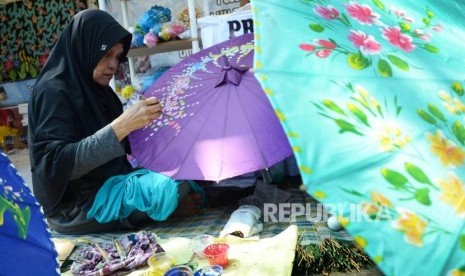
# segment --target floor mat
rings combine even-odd
[[[317,219],[311,214],[301,214],[294,216],[289,212],[285,213],[289,215],[275,221],[263,222],[264,229],[260,234],[260,239],[272,238],[280,234],[291,225],[295,225],[298,237],[295,256],[294,269],[309,274],[340,271],[345,272],[352,272],[368,268],[372,270],[375,266],[359,247],[354,243],[352,237],[343,230],[333,231],[328,228],[325,222]],[[203,213],[195,216],[169,219],[168,221],[154,223],[141,230],[153,232],[162,239],[168,239],[174,237],[182,237],[190,239],[202,234],[206,234],[217,237],[227,222],[235,207],[206,208]],[[86,243],[107,242],[113,239],[131,234],[127,232],[121,232],[87,235],[63,235],[52,231],[52,236],[58,240],[72,240],[78,247]],[[298,189],[288,189],[292,194],[290,202],[315,212],[318,203],[307,195]],[[73,260],[74,251],[68,259]],[[292,204],[288,204],[290,209]]]

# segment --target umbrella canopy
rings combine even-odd
[[[281,1],[277,0],[252,1],[256,40],[255,73],[277,113],[293,147],[306,190],[312,196],[324,203],[330,212],[338,216],[339,221],[387,275],[463,275],[465,268],[465,131],[463,117],[465,113],[463,38],[465,34],[464,17],[465,6],[461,1],[367,0],[352,1],[318,0]]]
[[[177,179],[206,180],[218,181],[269,167],[291,155],[292,151],[286,136],[269,102],[256,78],[248,69],[252,66],[254,49],[253,34],[247,34],[213,46],[191,55],[169,69],[144,93],[144,97],[155,96],[160,100],[163,107],[163,115],[143,129],[131,133],[129,137],[133,154],[142,166]]]
[[[29,188],[25,183],[6,155],[0,151],[0,257],[1,261],[0,270],[0,275],[60,275],[57,259],[57,254],[40,206],[35,199]]]

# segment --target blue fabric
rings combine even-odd
[[[92,207],[87,216],[89,219],[94,218],[99,222],[104,223],[120,219],[127,218],[134,210],[139,210],[148,214],[153,220],[160,221],[166,220],[169,216],[176,209],[178,202],[178,185],[183,182],[174,180],[164,175],[144,169],[141,169],[127,175],[121,175],[115,176],[107,180],[97,194]]]

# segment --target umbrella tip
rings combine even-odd
[[[231,66],[227,57],[223,54],[221,57],[221,58],[223,65],[222,65],[224,69],[230,69],[231,67]]]
[[[220,76],[215,86],[216,87],[223,85],[227,83],[231,83],[237,86],[240,84],[241,80],[241,75],[250,69],[247,67],[239,66],[237,67],[230,64],[228,59],[224,54],[218,59],[218,64],[223,66],[223,68]]]

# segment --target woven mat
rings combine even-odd
[[[235,209],[231,207],[220,207],[222,208],[205,209],[202,214],[189,217],[179,218],[173,218],[163,222],[156,222],[141,230],[151,231],[163,239],[167,239],[173,237],[179,237],[192,238],[202,234],[208,234],[218,238],[220,232],[226,224],[230,216]],[[330,230],[323,221],[311,221],[307,215],[300,215],[286,222],[263,222],[264,229],[260,234],[260,239],[269,238],[273,237],[282,232],[292,224],[298,226],[298,239],[297,248],[303,248],[304,246],[321,244],[328,239],[352,243],[353,239],[345,230],[335,231]],[[117,232],[100,234],[84,235],[63,235],[52,231],[52,236],[57,239],[62,240],[72,241],[78,246],[85,243],[106,242],[119,237],[128,235],[133,232]],[[310,204],[314,209],[317,203],[306,194],[297,189],[289,189],[292,195],[290,203]],[[308,267],[313,264],[305,263],[306,259],[299,255],[298,249],[296,258],[299,262],[299,266]],[[72,260],[74,251],[69,258]]]
[[[164,222],[156,222],[140,230],[150,231],[157,234],[160,238],[181,237],[192,238],[201,234],[208,234],[217,237],[227,222],[230,216],[235,209],[231,207],[222,207],[218,208],[213,208],[205,209],[202,214],[180,218],[172,218]],[[265,238],[272,237],[280,233],[284,230],[291,224],[297,225],[299,230],[299,244],[305,245],[312,243],[317,243],[323,239],[332,238],[338,240],[353,241],[352,237],[343,230],[337,231],[333,231],[326,227],[326,223],[321,221],[313,222],[307,215],[296,216],[295,220],[287,222],[263,222],[264,228],[260,234],[260,238]],[[130,234],[130,232],[123,232],[103,233],[88,235],[64,235],[52,231],[52,236],[55,238],[82,240],[88,240],[92,242],[98,242],[111,240],[112,238]],[[290,189],[291,195],[290,203],[311,204],[312,208],[317,203],[298,189]]]

